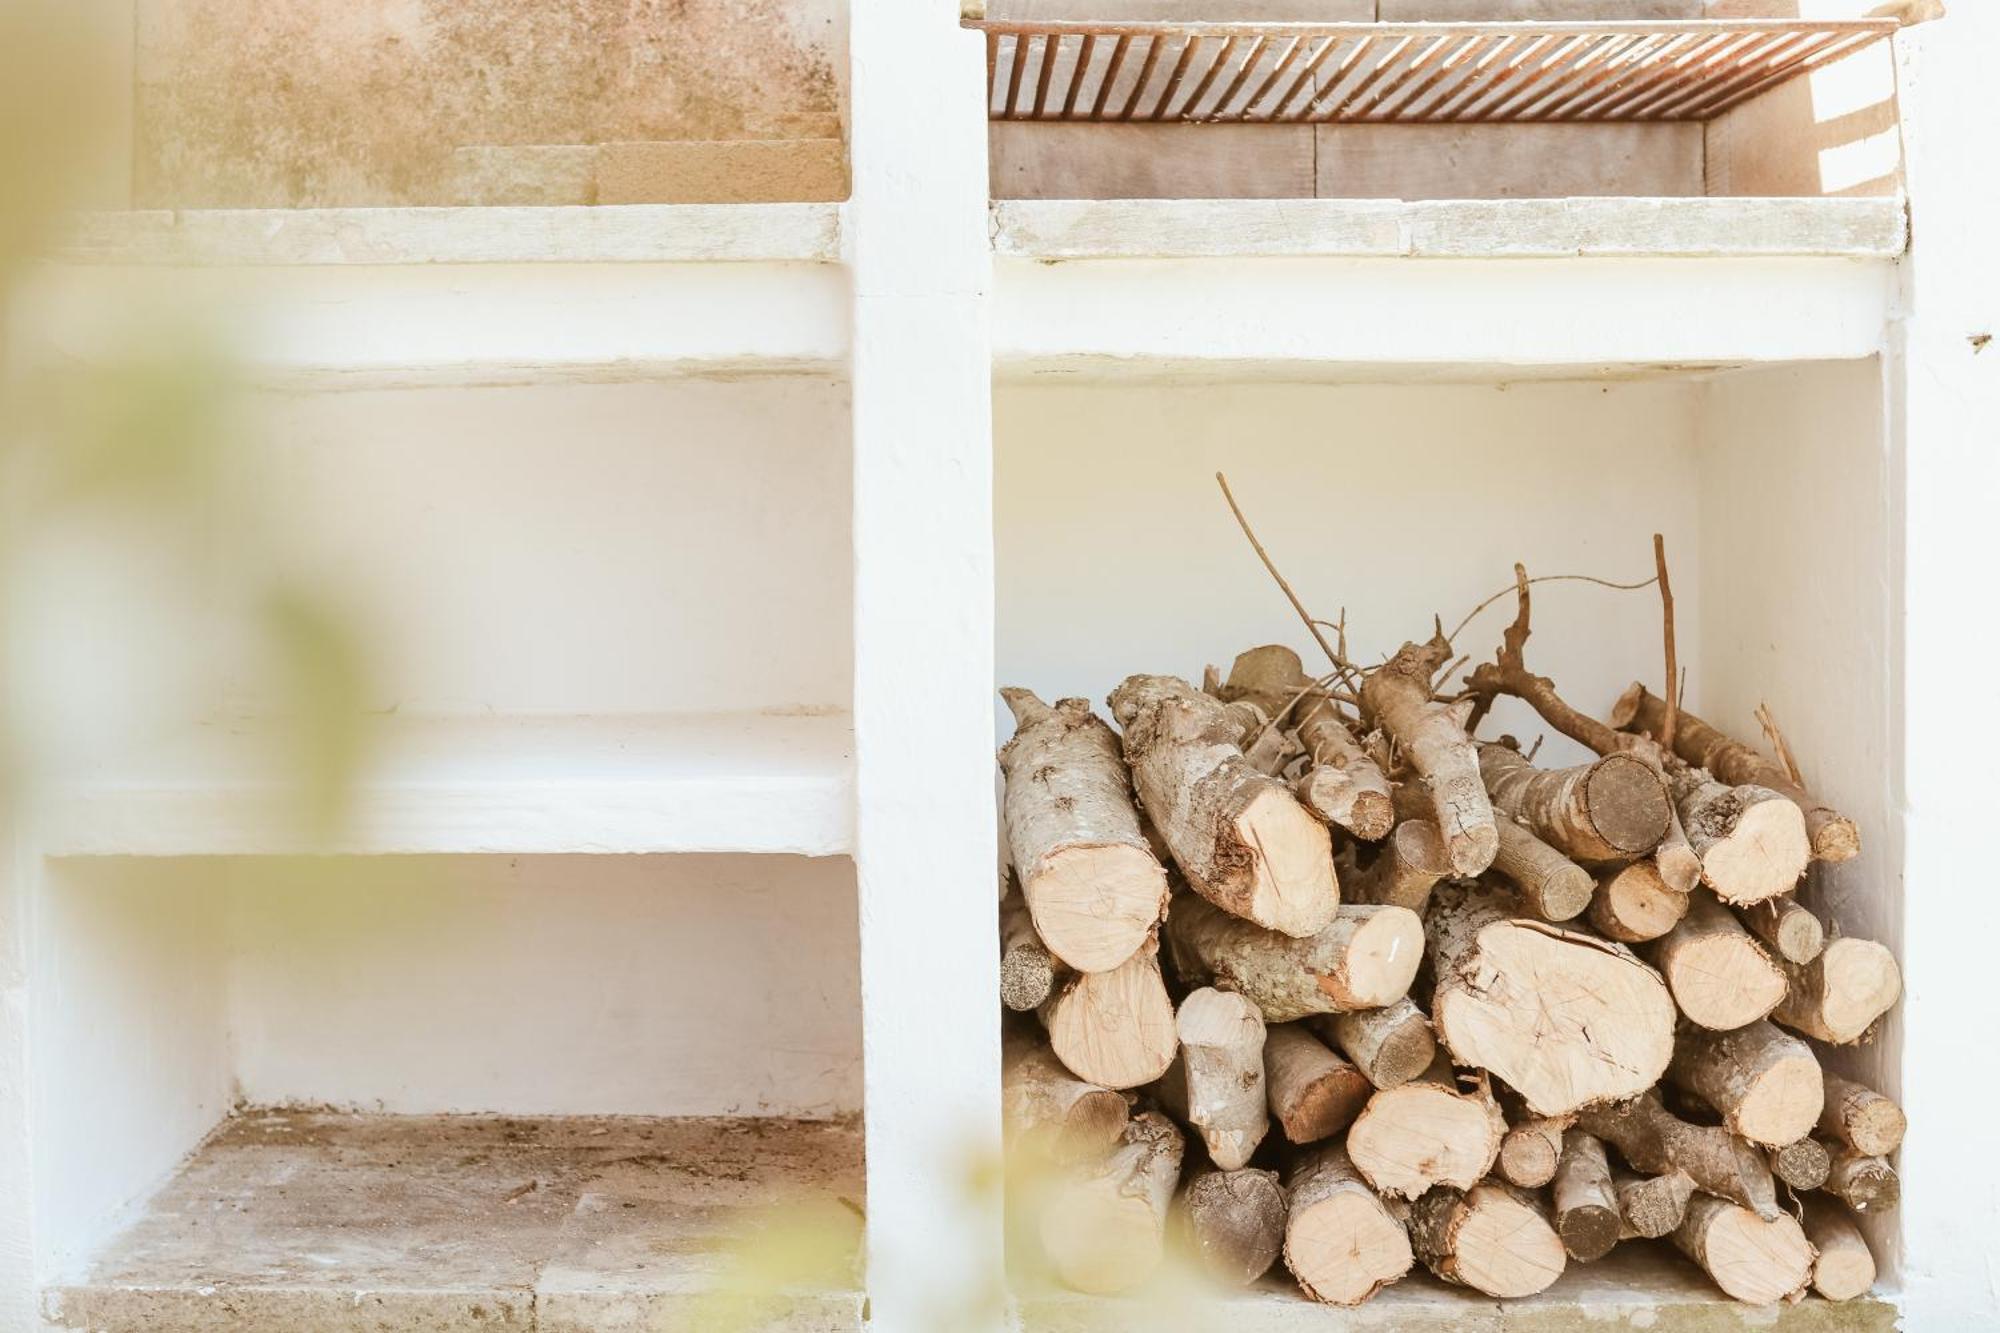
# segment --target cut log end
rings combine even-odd
[[[1702,858],[1702,881],[1726,902],[1741,905],[1765,900],[1793,890],[1811,859],[1803,814],[1796,804],[1763,787],[1740,786],[1717,794],[1713,783],[1681,808],[1690,838]]]
[[[1264,1045],[1265,1087],[1271,1113],[1276,1117],[1287,1140],[1295,1144],[1309,1144],[1328,1138],[1350,1125],[1374,1090],[1362,1071],[1335,1053],[1302,1026],[1280,1025],[1268,1029]]]
[[[1692,894],[1687,917],[1656,944],[1654,956],[1682,1014],[1697,1026],[1720,1031],[1737,1029],[1768,1015],[1787,995],[1787,977],[1774,960],[1711,895]]]
[[[1276,1262],[1284,1240],[1287,1202],[1275,1172],[1246,1168],[1237,1170],[1202,1171],[1186,1187],[1182,1201],[1189,1246],[1199,1266],[1211,1279],[1228,1286],[1245,1286],[1262,1276]]]
[[[1805,1137],[1819,1120],[1823,1109],[1823,1079],[1816,1056],[1805,1042],[1763,1020],[1733,1031],[1720,1033],[1689,1029],[1680,1038],[1669,1075],[1675,1085],[1696,1095],[1722,1114],[1726,1126],[1750,1142],[1777,1148]]]
[[[1827,1178],[1822,1188],[1858,1213],[1879,1213],[1893,1210],[1900,1202],[1900,1178],[1894,1168],[1883,1158],[1839,1151],[1833,1155]]]
[[[1359,913],[1347,946],[1345,966],[1338,972],[1321,976],[1320,986],[1341,1008],[1348,1010],[1379,1009],[1405,997],[1423,955],[1423,924],[1412,910],[1385,905]]]
[[[1547,1184],[1554,1178],[1561,1153],[1563,1132],[1567,1127],[1563,1120],[1531,1117],[1510,1128],[1503,1139],[1496,1162],[1496,1168],[1503,1179],[1519,1187],[1536,1188]]]
[[[1566,1262],[1563,1242],[1538,1208],[1503,1186],[1483,1183],[1459,1197],[1454,1191],[1442,1191],[1421,1201],[1413,1221],[1413,1238],[1418,1254],[1439,1278],[1503,1299],[1526,1297],[1547,1289],[1562,1275]]]
[[[1309,1297],[1325,1304],[1356,1306],[1408,1272],[1414,1261],[1409,1237],[1404,1227],[1358,1176],[1344,1152],[1331,1145],[1301,1159],[1290,1180],[1290,1212],[1285,1231],[1284,1254],[1286,1265]]]
[[[1812,1285],[1821,1296],[1834,1301],[1850,1300],[1865,1294],[1873,1286],[1877,1271],[1872,1254],[1852,1215],[1835,1203],[1820,1198],[1809,1198],[1804,1201],[1803,1229],[1817,1253],[1812,1272]]]
[[[1073,969],[1088,972],[1109,970],[1124,962],[1139,948],[1158,921],[1169,894],[1165,872],[1146,847],[1121,843],[1096,845],[1070,844],[1042,857],[1028,872],[1022,884],[1037,930],[1048,947]]]
[[[1588,923],[1607,938],[1627,945],[1649,941],[1665,936],[1685,917],[1689,906],[1689,894],[1673,890],[1663,879],[1656,861],[1642,860],[1608,873],[1597,884],[1588,908]]]
[[[1130,1089],[1159,1079],[1171,1065],[1178,1046],[1174,1009],[1166,991],[1155,952],[1149,946],[1110,972],[1075,975],[1062,985],[1040,1011],[1056,1055],[1077,1077],[1110,1089]]]
[[[1432,1065],[1437,1053],[1434,1033],[1428,1018],[1406,997],[1380,1008],[1312,1019],[1316,1031],[1343,1051],[1376,1089],[1395,1088],[1417,1077]]]
[[[1673,1171],[1663,1175],[1643,1176],[1614,1172],[1614,1187],[1618,1195],[1622,1226],[1621,1235],[1635,1238],[1654,1239],[1671,1235],[1680,1225],[1695,1189],[1694,1181],[1683,1172]]]
[[[1439,1184],[1465,1190],[1483,1178],[1494,1163],[1506,1127],[1497,1106],[1488,1095],[1458,1091],[1448,1066],[1441,1061],[1423,1077],[1393,1089],[1377,1091],[1349,1129],[1345,1146],[1355,1166],[1379,1193],[1412,1200]]]
[[[1604,841],[1627,855],[1641,855],[1652,851],[1667,833],[1673,810],[1661,779],[1651,767],[1630,755],[1608,755],[1592,765],[1582,787],[1591,825]]]
[[[1773,1175],[1796,1191],[1808,1191],[1820,1188],[1827,1179],[1831,1164],[1831,1154],[1825,1146],[1809,1137],[1770,1150],[1770,1162]]]
[[[1327,829],[1281,788],[1268,788],[1258,793],[1237,817],[1234,826],[1243,845],[1259,849],[1249,911],[1241,914],[1271,930],[1299,938],[1310,936],[1324,928],[1337,910],[1339,899]]]
[[[1708,1195],[1697,1195],[1691,1200],[1686,1218],[1675,1233],[1676,1244],[1705,1270],[1726,1295],[1749,1304],[1768,1305],[1791,1297],[1806,1288],[1811,1276],[1814,1253],[1798,1222],[1787,1213],[1768,1220],[1745,1208]]]
[[[1738,908],[1737,915],[1747,930],[1771,948],[1781,959],[1794,964],[1807,964],[1824,950],[1826,931],[1817,916],[1787,895]]]
[[[1907,1127],[1904,1112],[1894,1101],[1861,1084],[1833,1075],[1825,1077],[1825,1103],[1818,1127],[1823,1133],[1865,1155],[1884,1156],[1894,1152],[1902,1143]]]
[[[1581,1262],[1592,1262],[1610,1252],[1620,1238],[1621,1220],[1604,1145],[1587,1133],[1573,1128],[1564,1134],[1562,1155],[1552,1184],[1556,1229],[1567,1253]]]
[[[1807,965],[1788,968],[1790,987],[1773,1015],[1779,1022],[1804,1034],[1834,1044],[1851,1044],[1867,1038],[1875,1023],[1901,997],[1901,972],[1891,952],[1876,941],[1847,937],[1833,941]]]
[[[1830,864],[1837,864],[1851,860],[1860,853],[1860,837],[1856,825],[1848,818],[1826,808],[1815,808],[1805,813],[1813,859]]]

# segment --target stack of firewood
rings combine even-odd
[[[1255,647],[1199,687],[1175,676],[1130,676],[1107,699],[1116,730],[1085,701],[1004,690],[1018,727],[1005,749],[1002,1000],[1009,1011],[1005,1082],[1011,1151],[1053,1164],[1030,1232],[1058,1279],[1088,1293],[1133,1290],[1180,1244],[1215,1278],[1246,1285],[1281,1263],[1310,1298],[1343,1306],[1362,1302],[1421,1263],[1439,1278],[1501,1298],[1530,1295],[1621,1244],[1667,1238],[1731,1297],[1754,1303],[1866,1292],[1876,1269],[1854,1215],[1894,1207],[1903,1113],[1887,1097],[1822,1067],[1828,1050],[1868,1040],[1901,991],[1896,961],[1878,942],[1834,935],[1795,895],[1813,862],[1845,862],[1860,850],[1854,824],[1807,793],[1776,730],[1773,759],[1635,684],[1602,721],[1573,709],[1525,665],[1530,582],[1517,572],[1518,614],[1495,658],[1450,685],[1452,651],[1442,632],[1366,669],[1324,643],[1333,670],[1315,678],[1288,647]],[[1575,767],[1540,767],[1509,738],[1478,737],[1489,704],[1504,694],[1598,757]]]

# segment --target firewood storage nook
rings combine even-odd
[[[1984,747],[1966,748],[1965,600],[1918,595],[1991,564],[1971,415],[1987,205],[1957,146],[2000,131],[1980,88],[2000,27],[1987,5],[1902,29],[1857,5],[1279,0],[1268,6],[996,4],[990,16],[871,2],[803,25],[834,62],[833,94],[697,137],[841,139],[839,170],[745,195],[682,188],[674,152],[556,152],[516,125],[415,198],[110,195],[43,275],[37,327],[63,356],[91,357],[141,298],[190,296],[236,323],[254,384],[242,478],[306,562],[356,586],[384,648],[367,709],[380,731],[341,842],[300,843],[264,781],[258,702],[225,694],[192,736],[92,762],[45,790],[10,862],[0,988],[0,1329],[697,1328],[716,1284],[779,1208],[848,1248],[779,1284],[781,1328],[1445,1329],[1978,1327],[1994,1317],[1984,1266],[1994,1189],[1965,1025],[1988,1007],[1993,896],[1954,881],[1985,865]],[[1154,1016],[1057,1142],[1089,1168],[1116,1138],[1127,1186],[1031,1225],[998,1186],[1022,1065],[1060,1082],[1040,1025],[997,1013],[1048,980],[996,944],[996,750],[1016,729],[1004,685],[1160,734],[1173,689],[1136,672],[1186,679],[1275,642],[1326,668],[1215,488],[1219,471],[1299,597],[1369,666],[1499,594],[1453,643],[1485,662],[1514,616],[1513,570],[1645,581],[1663,535],[1692,719],[1759,746],[1766,703],[1809,789],[1859,830],[1859,856],[1813,866],[1802,894],[1828,941],[1879,941],[1910,983],[1863,1045],[1813,1048],[1848,1112],[1819,1137],[1867,1140],[1900,1171],[1902,1206],[1861,1215],[1873,1289],[1785,1304],[1762,1263],[1727,1296],[1700,1263],[1746,1242],[1741,1217],[1664,1172],[1647,1110],[1529,1128],[1521,1083],[1487,1102],[1428,1061],[1433,984],[1400,975],[1420,934],[1393,915],[1348,945],[1388,964],[1326,974],[1370,1019],[1280,1020],[1229,957],[1236,912],[1177,893],[1171,918],[1209,937],[1214,991],[1175,1006],[1127,974],[1094,998]],[[1283,1176],[1324,1235],[1375,1237],[1368,1264],[1315,1270],[1312,1300],[1285,1270],[1221,1292],[1165,1274],[1118,1291],[1176,1177],[1340,1123],[1347,1148]],[[1663,689],[1658,592],[1539,582],[1525,664],[1600,719],[1634,679]],[[1066,947],[1091,968],[1129,956],[1187,867],[1115,818],[1085,856]],[[1540,1285],[1531,1256],[1477,1254],[1541,1213],[1495,1181],[1488,1152],[1565,1203],[1551,1256],[1616,1246]],[[1804,949],[1808,923],[1769,908],[1746,933],[1703,904],[1686,952]],[[1478,734],[1518,736],[1546,769],[1592,757],[1504,696]],[[1255,1106],[1212,1107],[1204,1087],[1283,1068],[1285,1091],[1254,1151]],[[1392,791],[1345,816],[1385,821],[1419,875],[1432,849]],[[1833,1291],[1866,1279],[1853,1239],[1809,1213]],[[1341,900],[1413,891],[1394,867],[1341,860]],[[1509,966],[1539,967],[1553,940],[1538,924],[1482,935]],[[1316,905],[1248,886],[1236,905],[1304,929]],[[96,604],[131,552],[90,551],[76,604]],[[1697,1252],[1616,1236],[1691,1214]],[[1692,1125],[1715,1090],[1697,1070],[1660,1103]],[[1447,1126],[1435,1162],[1399,1148],[1399,1119]],[[620,161],[652,162],[635,203],[601,192]],[[1127,1105],[1182,1049],[1182,1095]],[[1740,1004],[1690,967],[1685,1004]],[[1884,1189],[1878,1165],[1843,1164],[1847,1189]],[[778,96],[801,65],[743,67]],[[1598,969],[1659,1001],[1608,946]],[[1722,1058],[1785,1066],[1783,1040]],[[1272,838],[1324,832],[1265,809]],[[1093,1019],[1056,1015],[1073,1056]],[[1208,1183],[1206,1208],[1257,1207]],[[1545,901],[1577,889],[1552,861]],[[1810,1175],[1810,1145],[1773,1167]]]

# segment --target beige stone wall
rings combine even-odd
[[[845,6],[837,0],[136,0],[133,195],[138,207],[274,207],[471,203],[557,203],[839,198],[845,194],[843,138]]]

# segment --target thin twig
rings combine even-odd
[[[1526,581],[1531,584],[1558,581],[1573,581],[1589,583],[1614,590],[1629,591],[1651,587],[1657,580],[1652,578],[1632,583],[1621,583],[1583,574],[1540,575]],[[1482,601],[1461,620],[1448,639],[1454,642],[1476,616],[1503,598],[1517,592],[1517,585],[1511,584]]]
[[[1803,778],[1786,741],[1767,703],[1761,701],[1753,712],[1768,742],[1792,783],[1797,786],[1804,787]]]
[[[1215,477],[1233,515],[1258,556],[1336,669],[1347,666],[1321,632],[1317,623],[1277,568],[1237,503],[1223,473],[1218,471]]]
[[[1663,720],[1658,740],[1662,748],[1669,754],[1673,754],[1681,688],[1676,652],[1674,605],[1662,533],[1654,533],[1653,538],[1657,581],[1662,604],[1666,694]]]

